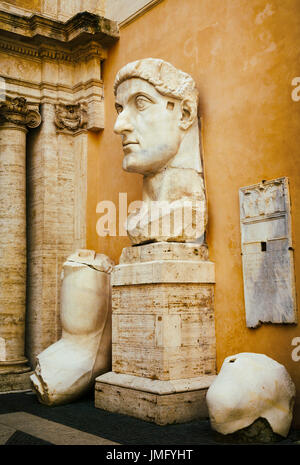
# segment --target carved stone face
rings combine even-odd
[[[131,172],[136,172],[145,175],[158,172],[175,156],[178,151],[184,132],[180,127],[180,122],[182,118],[181,101],[162,95],[156,91],[155,87],[145,80],[138,78],[131,78],[121,83],[117,89],[116,102],[116,107],[118,114],[114,129],[115,133],[122,135],[123,151],[124,149],[123,170]]]

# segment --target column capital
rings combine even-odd
[[[22,127],[35,128],[39,126],[41,122],[41,116],[38,110],[38,107],[33,108],[29,105],[24,97],[14,97],[5,96],[3,100],[0,99],[0,125],[4,123],[11,123]]]

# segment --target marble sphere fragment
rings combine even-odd
[[[289,374],[284,366],[264,354],[248,353],[240,353],[226,358],[217,377],[208,390],[206,398],[212,429],[224,435],[234,433],[249,426],[259,418],[263,418],[267,420],[273,432],[283,437],[287,436],[291,425],[295,395],[295,386]]]

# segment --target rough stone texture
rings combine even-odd
[[[191,244],[164,244],[156,243],[125,249],[122,254],[122,264],[115,267],[112,276],[112,372],[98,377],[96,381],[96,406],[112,411],[116,411],[161,424],[184,422],[207,415],[205,400],[206,390],[214,378],[216,368],[215,353],[214,302],[214,268],[213,263],[199,259],[202,253],[206,254],[202,246]],[[156,260],[144,261],[155,256]],[[203,271],[197,274],[197,268]],[[210,275],[210,279],[201,279]]]
[[[135,258],[144,256],[151,251],[161,260],[125,264],[126,257],[132,262],[132,256],[127,249],[122,253],[123,264],[116,266],[112,274],[113,341],[113,371],[155,379],[163,380],[196,377],[200,375],[215,373],[215,341],[213,299],[214,263],[201,260],[187,260],[176,260],[179,251],[185,259],[191,252],[191,244],[175,245],[173,260],[169,260],[172,247],[166,249],[164,244],[150,244],[136,247]]]
[[[96,376],[109,370],[111,366],[111,299],[110,278],[109,274],[112,270],[113,264],[108,257],[89,250],[79,250],[70,256],[63,265],[61,311],[60,315],[63,331],[61,339],[38,355],[36,369],[31,379],[41,402],[50,405],[56,405],[71,402],[85,392],[93,383]]]
[[[249,353],[240,353],[226,358],[218,375],[209,388],[206,399],[212,428],[218,432],[225,435],[233,433],[249,426],[256,420],[261,417],[267,420],[274,433],[286,437],[289,431],[292,419],[296,391],[293,381],[284,366],[263,354]]]
[[[134,389],[150,393],[161,395],[171,394],[183,392],[190,392],[195,390],[208,388],[215,379],[217,375],[205,375],[195,378],[168,380],[169,381],[155,380],[148,378],[131,375],[112,372],[109,372],[96,379],[96,383],[100,382],[105,384],[109,384],[130,389]]]
[[[22,97],[14,98],[4,97],[0,102],[0,234],[0,285],[1,289],[0,300],[0,371],[1,377],[0,390],[7,390],[3,373],[20,373],[28,371],[27,360],[24,356],[25,321],[26,303],[26,159],[26,139],[27,127],[37,127],[40,123],[40,116],[37,110],[32,110],[27,104],[26,99]],[[21,384],[16,381],[16,389],[21,389],[17,386]]]
[[[291,233],[290,205],[288,183],[288,178],[281,178],[247,187],[240,188],[240,208],[242,241],[244,289],[247,327],[256,327],[261,323],[296,323],[297,319],[293,251]]]
[[[12,274],[19,290],[14,292],[10,283],[10,306],[19,306],[19,299],[25,299],[26,266],[24,259],[26,251],[26,208],[27,212],[28,273],[27,280],[26,352],[31,363],[34,367],[36,355],[60,338],[61,332],[59,317],[60,291],[60,275],[63,263],[72,250],[86,246],[87,130],[98,131],[104,127],[103,83],[101,73],[101,62],[107,57],[107,46],[118,39],[117,23],[87,12],[80,13],[64,22],[59,20],[72,16],[71,10],[77,13],[83,4],[76,2],[48,2],[44,1],[37,13],[43,14],[49,8],[47,16],[26,14],[10,6],[0,13],[0,57],[1,63],[0,106],[9,101],[17,103],[21,107],[20,95],[26,99],[27,110],[20,111],[21,116],[16,119],[16,112],[8,111],[9,118],[6,122],[18,124],[20,118],[24,120],[24,127],[37,128],[27,134],[27,154],[25,154],[25,133],[19,150],[19,136],[5,137],[3,151],[9,143],[22,157],[22,168],[17,160],[12,189],[17,193],[23,192],[22,205],[17,197],[13,199],[16,214],[4,204],[6,215],[13,215],[15,219],[3,222],[3,236],[13,244],[15,240],[7,229],[14,229],[17,222],[22,221],[22,247],[16,238],[14,247],[21,250],[14,265],[4,258],[11,273],[4,272],[6,283]],[[25,309],[21,316],[15,315],[13,325],[24,328]],[[103,4],[92,0],[85,4],[87,9],[92,8],[96,13]],[[25,202],[25,161],[27,157],[27,206]],[[11,351],[4,339],[0,341],[0,351]],[[9,315],[1,323],[2,330],[7,332]],[[38,127],[37,109],[41,106],[42,124]],[[20,335],[19,342],[19,352],[24,344],[24,335]],[[6,190],[10,180],[2,182],[2,189]],[[10,157],[12,167],[14,157]]]
[[[155,379],[169,379],[186,378],[215,372],[215,344],[213,302],[213,285],[178,284],[156,284],[121,286],[113,286],[113,370],[122,373],[128,373]]]
[[[146,421],[153,422],[159,425],[188,422],[193,420],[208,417],[208,413],[205,398],[207,390],[214,377],[207,376],[202,378],[197,378],[191,386],[191,380],[180,380],[173,384],[162,381],[154,381],[140,378],[133,376],[126,376],[113,373],[108,373],[96,379],[95,388],[95,407],[136,417]],[[155,383],[155,387],[151,386],[151,383]]]
[[[194,243],[187,243],[183,244],[178,242],[174,243],[170,242],[158,242],[144,245],[141,247],[127,247],[123,249],[119,262],[120,264],[127,263],[138,263],[159,260],[192,260],[196,261],[203,260],[208,260],[208,250],[207,246]]]
[[[32,39],[32,42],[40,43],[42,39],[51,39],[72,46],[77,42],[85,43],[91,39],[91,38],[102,41],[105,45],[112,44],[118,36],[118,28],[116,23],[108,19],[85,11],[77,13],[71,18],[64,22],[54,20],[42,15],[22,16],[1,10],[0,12],[1,30],[5,33],[13,33],[19,36],[19,38],[24,37]]]
[[[0,386],[1,392],[20,391],[31,390],[32,388],[30,377],[33,373],[28,366],[27,368],[22,368],[23,372],[21,373],[0,373]]]
[[[124,263],[115,267],[112,277],[112,285],[117,286],[158,283],[205,283],[210,284],[215,282],[215,276],[214,263],[209,261],[194,261],[182,260],[178,261],[172,260],[157,260],[148,262],[129,264]]]
[[[68,255],[76,248],[85,246],[86,222],[86,181],[87,135],[85,131],[71,135],[64,132],[57,134],[54,123],[55,115],[55,107],[51,104],[42,104],[43,127],[32,136],[28,149],[27,189],[28,229],[28,256],[29,260],[28,273],[26,338],[27,344],[27,353],[34,367],[36,355],[60,338],[61,326],[59,317],[60,299],[60,276],[62,269],[62,265]]]
[[[26,129],[12,125],[8,126],[2,125],[0,129],[0,142],[1,162],[0,197],[1,219],[0,223],[1,259],[0,274],[1,278],[0,317],[1,352],[0,361],[19,360],[25,362],[24,353],[25,317],[26,282],[26,219],[25,215],[26,205],[26,195],[25,190],[26,186],[25,169],[26,157],[25,153],[26,141]]]
[[[34,13],[41,13],[46,16],[60,21],[64,21],[81,11],[86,11],[104,16],[105,14],[106,0],[71,0],[73,1],[65,0],[36,0],[32,1],[24,0],[8,0],[6,1],[1,1],[1,8],[5,11],[18,14],[24,16],[30,16]]]
[[[263,418],[257,418],[251,425],[236,432],[225,436],[219,433],[215,432],[214,436],[215,440],[221,443],[233,444],[256,444],[275,443],[282,440],[282,436],[274,433],[267,420]]]

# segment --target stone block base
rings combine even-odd
[[[160,425],[164,425],[178,423],[183,423],[198,419],[203,419],[208,418],[208,412],[206,402],[206,394],[209,387],[215,378],[215,375],[203,376],[195,378],[165,381],[155,380],[134,376],[110,372],[96,378],[95,387],[95,407],[115,413],[119,413],[131,416]]]
[[[0,373],[0,393],[14,391],[22,391],[31,390],[32,388],[30,377],[33,373],[28,367],[28,371],[21,373]]]

